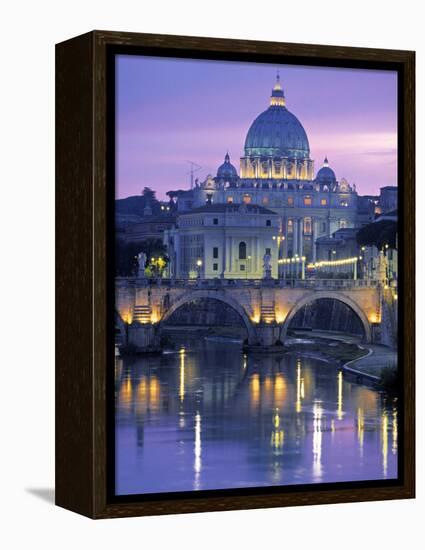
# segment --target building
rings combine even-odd
[[[379,206],[380,210],[379,214],[384,214],[398,209],[398,190],[397,186],[386,186],[381,188],[380,189]]]
[[[316,238],[330,236],[339,229],[358,227],[357,211],[358,197],[355,186],[351,186],[344,177],[338,180],[326,157],[320,170],[315,174],[307,135],[300,121],[287,108],[283,90],[278,77],[271,95],[269,107],[253,121],[246,136],[243,155],[240,159],[239,176],[227,153],[215,177],[209,176],[202,183],[196,182],[193,189],[185,191],[169,191],[170,196],[176,197],[178,213],[187,212],[207,204],[257,204],[279,214],[281,223],[282,257],[306,256],[308,261],[316,261]]]
[[[357,242],[357,229],[353,228],[339,229],[330,237],[321,237],[316,240],[317,256],[317,261],[328,261],[341,260],[358,256],[360,256],[360,248]]]
[[[131,224],[126,226],[123,236],[123,239],[128,243],[140,243],[149,240],[159,240],[163,241],[165,231],[171,228],[175,225],[175,217],[170,215],[168,216],[151,216],[145,217],[139,222]]]
[[[164,236],[164,232],[175,225],[175,216],[169,205],[161,204],[161,212],[158,216],[153,214],[151,206],[148,204],[143,211],[143,216],[133,223],[129,223],[124,227],[124,231],[120,234],[126,243],[139,243],[150,240],[159,240],[163,241]]]
[[[164,239],[170,260],[168,276],[179,278],[216,278],[214,277],[237,279],[252,278],[259,279],[264,277],[264,256],[268,255],[270,259],[272,277],[276,278],[278,274],[279,246],[281,230],[279,215],[265,207],[251,204],[210,203],[180,214],[175,227],[165,232]]]

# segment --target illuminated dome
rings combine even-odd
[[[316,182],[322,184],[329,184],[336,183],[336,176],[334,172],[329,166],[328,160],[329,159],[325,158],[324,163],[322,167],[318,172],[316,176]]]
[[[217,174],[217,178],[221,178],[226,180],[230,180],[238,177],[238,175],[236,169],[230,162],[230,157],[228,153],[226,153],[225,157],[224,162],[218,169]]]
[[[245,156],[251,156],[284,157],[300,159],[308,159],[310,152],[307,135],[300,121],[285,107],[285,99],[283,90],[280,84],[279,76],[277,76],[277,80],[272,92],[269,108],[258,116],[254,121],[251,126],[246,137],[245,146]]]

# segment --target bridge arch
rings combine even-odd
[[[255,327],[251,321],[248,314],[242,305],[225,293],[218,293],[213,291],[203,290],[194,290],[185,294],[179,298],[164,312],[160,321],[160,324],[165,323],[168,318],[178,309],[184,305],[198,299],[211,299],[220,301],[232,308],[241,318],[248,333],[248,340],[249,344],[257,342],[257,335]]]
[[[372,332],[370,324],[365,313],[354,300],[342,293],[331,291],[317,291],[313,292],[310,292],[295,303],[288,313],[281,330],[281,340],[284,341],[286,337],[288,328],[291,321],[297,312],[304,306],[323,298],[336,300],[345,304],[357,315],[361,322],[364,330],[364,339],[366,343],[371,343],[372,339]]]

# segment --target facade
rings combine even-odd
[[[330,237],[321,237],[316,240],[317,256],[317,261],[327,261],[342,260],[353,257],[360,256],[360,249],[356,238],[357,230],[352,228],[338,230]]]
[[[380,214],[384,214],[398,209],[398,190],[396,186],[385,186],[380,189],[379,212]]]
[[[176,227],[165,232],[164,239],[170,260],[168,276],[178,278],[224,278],[239,279],[252,278],[259,279],[264,277],[264,255],[270,256],[271,276],[276,278],[278,274],[279,244],[278,236],[281,232],[280,216],[270,210],[257,205],[236,204],[208,204],[179,215]]]
[[[144,217],[140,222],[129,225],[126,227],[123,235],[125,242],[130,243],[140,243],[148,240],[155,239],[163,240],[164,232],[175,225],[175,217],[171,216],[152,216]]]

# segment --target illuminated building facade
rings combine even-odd
[[[170,260],[168,276],[179,278],[219,278],[244,279],[249,278],[262,279],[264,274],[263,261],[264,255],[268,254],[271,259],[271,277],[278,277],[278,236],[281,231],[279,214],[257,205],[236,204],[208,204],[179,215],[177,227],[165,232],[164,239]]]

